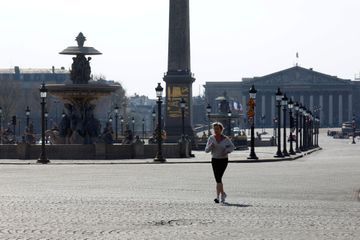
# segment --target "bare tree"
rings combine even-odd
[[[102,119],[106,120],[112,115],[116,105],[117,106],[119,107],[119,115],[120,115],[124,117],[126,116],[126,112],[127,100],[126,93],[123,87],[119,83],[115,83],[119,85],[119,89],[113,93],[109,96],[100,99],[97,103],[97,105],[96,112],[99,118]]]
[[[2,80],[1,82],[0,95],[0,106],[2,107],[3,113],[3,120],[4,122],[8,122],[10,120],[10,116],[15,114],[16,112],[16,107],[18,102],[19,94],[20,96],[19,89],[19,84],[17,81],[13,80]]]

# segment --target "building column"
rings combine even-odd
[[[246,112],[247,110],[247,104],[246,97],[244,94],[241,99],[241,103],[243,108],[243,111]]]
[[[338,105],[339,109],[339,114],[338,123],[341,127],[343,120],[343,99],[341,94],[339,94],[339,107]]]
[[[245,129],[247,126],[245,122],[244,121],[245,117],[247,120],[247,106],[246,97],[243,93],[241,100],[242,98],[241,102],[243,110],[243,118],[241,120],[241,125],[244,126]]]
[[[304,101],[304,96],[302,94],[300,97],[300,102],[304,107],[305,102]]]
[[[349,94],[348,97],[348,121],[351,121],[352,120],[353,108],[353,101],[352,94]]]
[[[319,103],[320,109],[319,111],[320,125],[324,124],[323,123],[323,107],[324,109],[323,105],[324,107],[323,102],[323,97],[321,94],[319,97]]]
[[[310,111],[312,111],[313,113],[314,105],[314,100],[313,95],[310,95],[309,100],[309,105]]]
[[[261,97],[261,116],[267,115],[266,114],[266,97],[267,96],[263,95]]]
[[[332,127],[333,125],[333,96],[331,93],[329,96],[329,126]]]

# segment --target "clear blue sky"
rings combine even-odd
[[[198,95],[201,86],[207,81],[239,81],[244,77],[260,76],[293,66],[296,60],[295,55],[299,51],[299,65],[343,78],[353,79],[360,71],[360,33],[359,29],[360,15],[360,0],[233,0],[190,0],[192,71],[197,79],[192,88],[194,95]],[[163,74],[167,69],[168,19],[168,0],[13,0],[2,1],[0,20],[1,31],[0,46],[0,67],[5,68],[17,65],[21,67],[71,67],[71,57],[57,54],[66,47],[75,44],[74,38],[81,30],[88,39],[85,45],[92,46],[104,53],[100,56],[94,56],[92,63],[93,74],[103,74],[108,78],[122,83],[129,95],[136,93],[155,97],[156,82],[162,81]]]

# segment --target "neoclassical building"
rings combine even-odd
[[[246,118],[246,103],[249,97],[248,91],[253,84],[257,90],[256,109],[256,124],[263,124],[268,127],[273,126],[273,121],[276,116],[276,107],[275,94],[278,87],[291,98],[304,104],[308,109],[313,110],[320,107],[318,114],[322,127],[339,127],[343,122],[352,120],[354,113],[358,118],[360,115],[360,81],[352,81],[348,79],[344,79],[314,71],[312,68],[308,69],[298,66],[293,67],[261,77],[245,78],[240,82],[206,82],[205,86],[205,94],[207,102],[213,106],[214,111],[216,111],[216,97],[224,95],[225,91],[230,98],[232,98],[237,106],[241,104],[244,110],[243,118]]]

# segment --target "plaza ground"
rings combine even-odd
[[[225,189],[228,195],[227,204],[213,204],[215,185],[210,164],[205,162],[211,157],[202,153],[196,154],[199,161],[205,163],[171,164],[70,164],[73,162],[44,165],[32,164],[28,165],[12,164],[0,164],[0,239],[360,239],[360,204],[355,193],[360,189],[360,141],[355,145],[349,144],[349,140],[329,138],[322,134],[320,140],[321,150],[293,161],[250,163],[230,163],[224,177]],[[264,150],[260,147],[258,155],[273,155],[276,151],[275,146]],[[249,151],[234,154],[233,159],[247,156]]]

